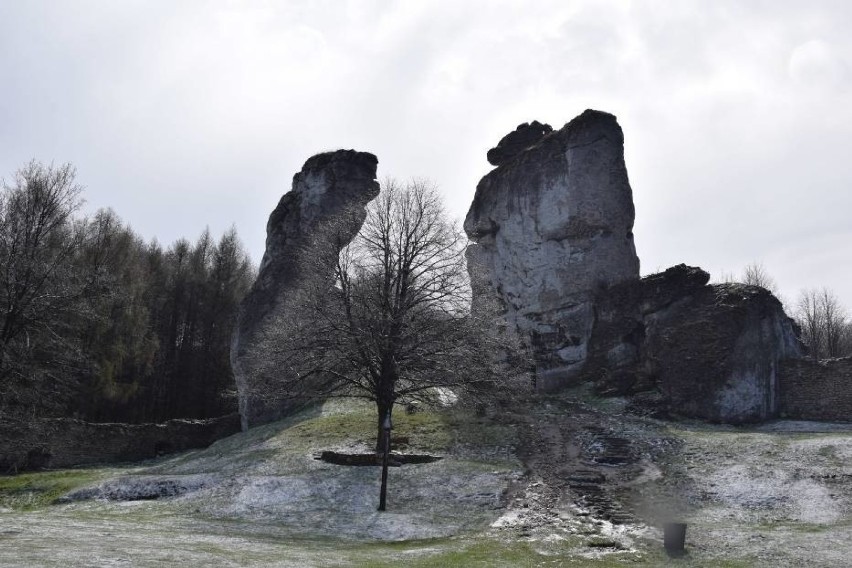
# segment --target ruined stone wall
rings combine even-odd
[[[820,361],[814,361],[810,359],[799,359],[782,361],[779,376],[780,402],[781,417],[793,419],[852,422],[852,357]]]
[[[240,428],[239,415],[233,414],[210,420],[173,420],[158,424],[92,423],[66,418],[21,420],[5,417],[0,419],[0,474],[39,469],[52,469],[106,463],[139,461],[174,452],[206,447],[216,440],[238,432]]]

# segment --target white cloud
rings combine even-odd
[[[849,78],[849,65],[839,57],[828,43],[820,39],[814,39],[797,46],[791,53],[789,63],[789,73],[791,78],[799,84],[812,88],[827,88],[832,89],[845,88]]]
[[[0,70],[5,94],[0,100],[0,173],[7,176],[31,157],[76,163],[91,206],[112,206],[141,232],[167,242],[181,235],[196,236],[207,223],[217,232],[234,222],[256,258],[262,253],[266,217],[307,157],[319,151],[348,146],[374,152],[380,159],[380,175],[431,176],[443,189],[453,212],[463,217],[479,178],[488,171],[485,151],[519,123],[537,119],[559,127],[589,106],[615,113],[625,131],[627,160],[637,206],[636,243],[646,271],[683,261],[733,273],[752,260],[764,260],[786,294],[821,278],[852,306],[852,259],[845,240],[850,226],[852,163],[846,156],[852,137],[852,107],[849,103],[852,7],[845,2],[632,1],[452,2],[332,1],[90,2],[6,3],[0,5]]]

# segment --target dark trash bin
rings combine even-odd
[[[666,523],[664,527],[664,545],[666,552],[670,555],[680,555],[684,554],[685,538],[687,523]]]

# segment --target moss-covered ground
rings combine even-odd
[[[27,473],[14,476],[0,476],[0,509],[9,509],[17,511],[28,511],[41,509],[50,506],[61,496],[76,488],[94,483],[115,474],[117,470],[111,469],[75,469],[34,473]]]

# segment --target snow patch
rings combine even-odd
[[[802,480],[793,484],[790,490],[793,500],[792,507],[795,519],[806,523],[821,524],[833,523],[839,521],[842,515],[838,509],[838,505],[831,495],[827,488],[811,480]]]
[[[490,525],[493,528],[501,528],[517,526],[523,523],[520,510],[509,510],[502,515]]]

